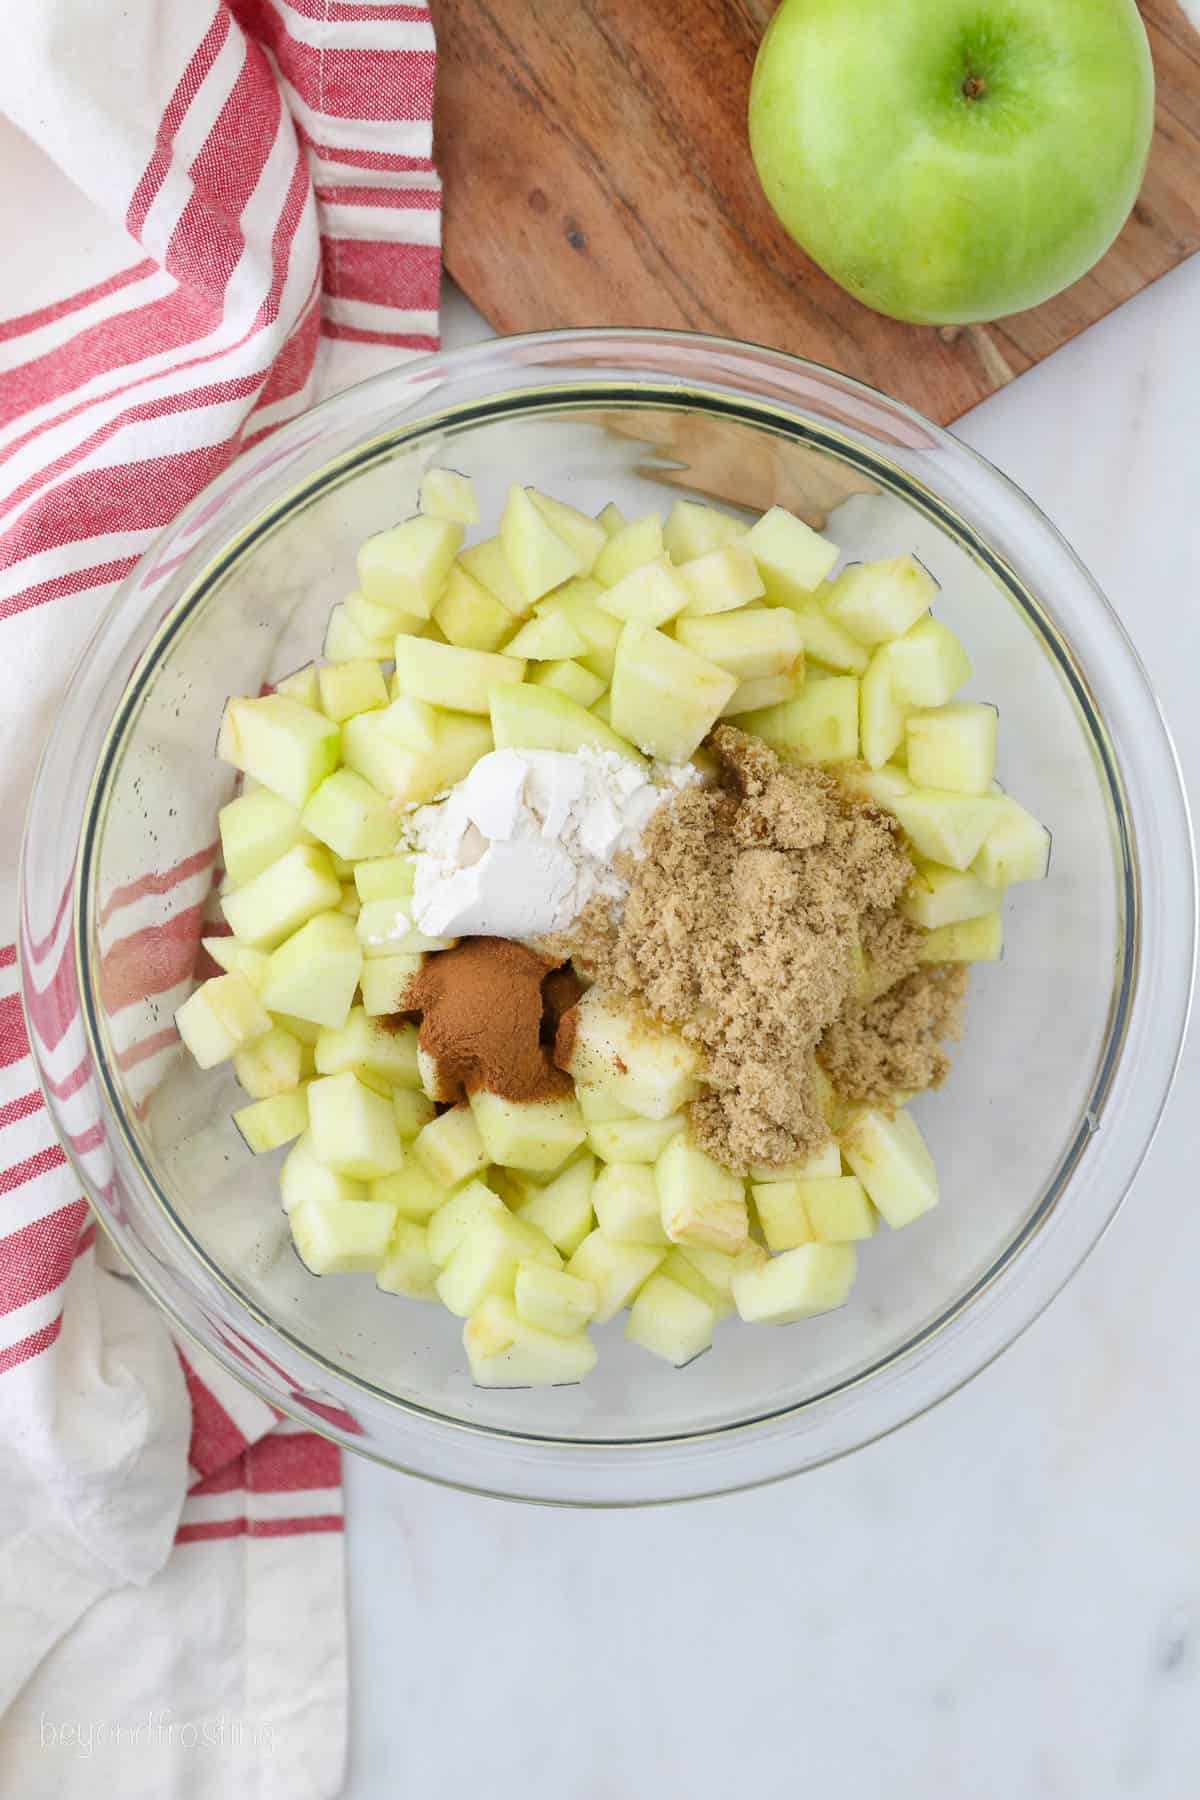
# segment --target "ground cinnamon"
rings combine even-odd
[[[438,1066],[440,1100],[453,1101],[483,1089],[515,1102],[536,1102],[561,1097],[572,1090],[571,1079],[554,1065],[543,1033],[552,1037],[559,1013],[577,997],[577,983],[548,960],[522,944],[499,938],[468,938],[452,949],[427,957],[403,998],[405,1011],[420,1015],[419,1044]]]

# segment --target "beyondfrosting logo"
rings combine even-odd
[[[43,1711],[39,1720],[39,1742],[41,1749],[66,1751],[82,1761],[105,1749],[183,1750],[214,1749],[275,1752],[279,1739],[274,1727],[222,1715],[195,1720],[175,1720],[171,1707],[148,1712],[137,1723],[107,1720],[50,1720]]]

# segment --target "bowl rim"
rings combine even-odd
[[[101,1077],[107,1111],[150,1192],[192,1256],[198,1258],[237,1306],[324,1374],[420,1420],[431,1420],[471,1436],[562,1451],[601,1449],[605,1454],[698,1443],[715,1437],[742,1436],[762,1426],[793,1419],[897,1369],[973,1307],[1020,1255],[1070,1186],[1093,1132],[1081,1126],[1064,1152],[1035,1209],[985,1272],[894,1350],[815,1395],[768,1412],[693,1431],[624,1438],[561,1437],[552,1433],[522,1432],[455,1417],[389,1391],[327,1357],[275,1321],[234,1283],[179,1220],[144,1158],[113,1083],[96,1016],[88,937],[92,920],[87,878],[93,848],[103,829],[103,798],[107,778],[142,690],[176,631],[182,628],[223,569],[247,548],[247,534],[239,533],[182,590],[133,670],[106,732],[104,747],[86,800],[75,875],[73,935],[88,1046]],[[609,360],[631,345],[644,350],[665,346],[690,353],[714,349],[735,360],[762,357],[786,375],[815,375],[852,399],[863,399],[915,427],[924,446],[947,455],[1005,491],[1070,560],[1106,619],[1123,655],[1158,715],[1161,744],[1173,769],[1184,823],[1192,956],[1187,999],[1174,1040],[1171,1063],[1130,1173],[1069,1263],[1031,1311],[1027,1307],[989,1351],[927,1398],[850,1443],[800,1465],[811,1467],[882,1436],[954,1392],[1024,1332],[1070,1277],[1115,1217],[1162,1118],[1182,1052],[1195,958],[1195,866],[1185,790],[1169,734],[1141,661],[1102,591],[1040,509],[984,457],[903,404],[852,378],[780,352],[709,335],[611,327],[525,334],[417,359],[335,395],[281,427],[270,440],[283,460],[294,445],[309,440],[312,421],[345,405],[347,397],[410,387],[441,373],[463,375],[473,362],[487,364],[506,352],[597,344]],[[1093,1091],[1102,1112],[1120,1069],[1130,1011],[1136,998],[1141,952],[1142,870],[1119,756],[1086,676],[1072,648],[1007,561],[955,510],[893,465],[888,468],[886,485],[894,491],[912,490],[904,496],[948,529],[955,540],[978,553],[1038,628],[1044,648],[1054,651],[1061,672],[1074,690],[1094,744],[1100,749],[1114,814],[1122,836],[1122,865],[1126,889],[1124,980],[1114,1002],[1103,1054],[1096,1067]],[[635,373],[601,382],[568,379],[577,366],[536,365],[556,383],[547,390],[549,403],[559,408],[581,395],[597,405],[600,390],[610,402],[621,387],[635,389],[641,400],[696,405],[692,388],[682,397],[672,382]],[[191,1338],[196,1328],[157,1284],[134,1235],[111,1218],[76,1162],[79,1177],[104,1222],[159,1305]],[[211,481],[157,538],[110,602],[110,609],[137,584],[140,575],[201,509],[209,508],[239,462]],[[308,484],[275,497],[256,517],[253,534],[272,527],[303,505],[307,493],[353,475],[353,464],[334,457]],[[837,434],[825,417],[804,419],[801,404],[794,398],[771,410],[773,429],[787,428],[789,414],[793,433],[831,448]],[[454,406],[413,417],[402,416],[383,436],[390,447],[471,412],[470,406]],[[726,401],[726,410],[745,421],[763,423],[765,410],[750,396],[735,404],[717,382],[711,394]],[[205,1338],[198,1339],[242,1382],[256,1388],[254,1377]],[[728,1487],[751,1486],[795,1472],[793,1466],[768,1475],[732,1481]],[[508,410],[522,410],[520,387],[495,399]],[[361,1453],[374,1453],[350,1436],[325,1428],[329,1436]],[[861,458],[878,479],[884,452]],[[494,1494],[496,1488],[452,1480],[447,1484]],[[257,1389],[276,1406],[281,1404],[278,1393],[261,1386]],[[307,1410],[292,1414],[318,1430]],[[526,406],[538,389],[524,389]],[[386,1455],[377,1459],[399,1467]],[[359,445],[369,443],[365,428]]]

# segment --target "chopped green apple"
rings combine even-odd
[[[302,1135],[308,1129],[307,1091],[305,1086],[297,1086],[286,1092],[278,1093],[253,1102],[234,1111],[232,1119],[247,1146],[255,1155],[269,1152]]]
[[[325,849],[315,844],[296,844],[272,865],[222,899],[222,910],[233,933],[243,943],[255,949],[271,950],[318,913],[339,905],[342,889]]]
[[[402,632],[420,633],[428,621],[410,612],[369,600],[357,589],[333,613],[343,613],[346,627],[353,626],[355,634],[365,646],[363,654],[382,662],[390,661],[396,636]],[[330,660],[352,660],[334,657]]]
[[[398,821],[386,799],[363,776],[343,767],[327,777],[310,798],[301,815],[304,826],[318,840],[346,860],[386,857],[395,849],[399,833]]]
[[[506,655],[538,662],[548,662],[570,658],[586,653],[587,643],[566,614],[560,611],[537,612],[520,627],[504,648]]]
[[[405,994],[422,967],[422,952],[402,952],[364,959],[360,979],[363,1009],[370,1017],[382,1017],[403,1011]]]
[[[960,871],[968,868],[975,859],[996,822],[999,801],[993,796],[979,797],[914,786],[909,793],[896,796],[888,805],[901,824],[919,856]]]
[[[757,564],[769,598],[775,603],[790,604],[803,601],[828,577],[838,558],[838,548],[784,508],[776,506],[762,515],[750,529],[747,542]]]
[[[313,841],[303,824],[299,811],[268,788],[263,787],[241,795],[220,809],[218,818],[223,860],[227,876],[234,887],[241,887],[296,845]]]
[[[1016,882],[1044,879],[1049,871],[1051,840],[1049,831],[1028,811],[1008,795],[994,795],[992,799],[993,819],[983,843],[971,865],[973,872],[984,882],[994,887],[1003,887]]]
[[[517,1216],[538,1227],[564,1256],[571,1256],[591,1230],[593,1223],[592,1193],[594,1182],[594,1166],[591,1156],[585,1153],[574,1158],[544,1186],[528,1186],[513,1206]]]
[[[919,947],[918,955],[921,963],[973,962],[998,961],[1003,953],[1003,924],[998,910],[977,917],[939,926],[927,932]]]
[[[589,990],[565,1017],[559,1044],[568,1047],[564,1066],[577,1083],[589,1085],[629,1108],[642,1118],[668,1120],[692,1099],[698,1090],[699,1055],[682,1037],[602,998],[596,989]]]
[[[803,654],[803,642],[793,613],[785,607],[758,607],[699,618],[682,617],[676,624],[676,639],[702,657],[735,676],[739,682],[794,672]]]
[[[683,1248],[672,1246],[658,1272],[702,1300],[711,1308],[715,1321],[725,1318],[735,1310],[729,1294],[722,1294],[686,1259]],[[715,1252],[709,1254],[720,1255]]]
[[[369,660],[383,661],[390,658],[396,630],[404,628],[395,622],[402,617],[407,621],[411,615],[399,615],[388,609],[378,609],[389,621],[389,634],[382,638],[372,636],[357,622],[355,613],[350,610],[350,600],[333,607],[327,622],[322,649],[327,664],[332,666]]]
[[[963,701],[913,713],[907,721],[907,768],[915,785],[979,796],[989,794],[995,770],[997,727],[997,711],[993,705]]]
[[[311,1204],[343,1203],[358,1204],[366,1202],[370,1197],[367,1185],[329,1168],[317,1158],[310,1131],[306,1130],[297,1140],[285,1159],[280,1173],[280,1186],[283,1209],[290,1215]]]
[[[908,1112],[900,1108],[892,1116],[880,1108],[856,1108],[841,1134],[842,1155],[891,1229],[900,1229],[933,1208],[938,1203],[938,1184],[935,1166],[917,1125]]]
[[[664,550],[664,541],[661,521],[657,513],[651,513],[632,522],[619,532],[608,538],[592,569],[594,579],[604,587],[612,587],[637,568],[660,559]]]
[[[567,698],[584,709],[591,707],[606,691],[606,681],[588,669],[581,662],[571,659],[554,659],[540,664],[527,673],[527,682],[548,687],[561,693]]]
[[[862,1183],[855,1177],[838,1176],[822,1179],[812,1179],[797,1184],[814,1240],[824,1243],[852,1242],[869,1238],[877,1231],[878,1217]]]
[[[321,710],[318,664],[309,662],[274,684],[274,691],[317,711]]]
[[[357,713],[384,706],[387,702],[387,687],[379,661],[370,659],[359,659],[325,665],[320,669],[318,678],[321,707],[327,717],[337,723]]]
[[[342,1028],[322,1030],[315,1047],[315,1066],[318,1073],[324,1075],[367,1071],[380,1076],[395,1086],[416,1089],[420,1085],[417,1070],[417,1026],[404,1020],[389,1021],[386,1025],[367,1014],[362,1006],[353,1006]]]
[[[655,1167],[664,1230],[671,1242],[710,1248],[733,1254],[745,1245],[748,1235],[748,1217],[744,1182],[696,1146],[686,1132],[673,1137],[659,1157]]]
[[[384,728],[382,712],[358,715],[343,726],[343,753],[345,763],[398,805],[418,805],[427,802],[467,775],[478,759],[493,747],[491,728],[487,721],[466,713],[438,711],[434,745],[427,750],[402,745]]]
[[[292,1234],[298,1253],[311,1272],[319,1275],[337,1273],[368,1273],[378,1271],[385,1259],[388,1246],[396,1221],[393,1209],[381,1203],[364,1200],[312,1199],[295,1208],[290,1215]]]
[[[299,810],[322,780],[336,767],[339,756],[339,727],[333,721],[290,698],[276,694],[255,698],[232,698],[227,703],[221,725],[217,755]]]
[[[897,698],[892,657],[895,645],[888,643],[876,649],[860,685],[860,732],[862,757],[871,769],[879,769],[891,759],[905,742],[905,729],[911,708]]]
[[[480,516],[472,480],[462,473],[442,468],[431,468],[422,476],[418,493],[418,510],[425,516],[467,525],[477,522]]]
[[[422,1129],[412,1145],[413,1154],[430,1175],[447,1187],[454,1187],[481,1172],[487,1165],[489,1158],[472,1111],[468,1106],[460,1105],[439,1115]]]
[[[415,877],[415,868],[412,855],[405,853],[358,861],[354,866],[353,879],[361,902],[393,897],[402,898],[412,894]]]
[[[655,1273],[646,1283],[633,1302],[625,1332],[626,1338],[677,1367],[683,1367],[711,1346],[716,1315],[715,1309],[686,1287],[662,1273]]]
[[[933,616],[925,616],[892,643],[893,680],[897,697],[908,704],[924,708],[943,706],[970,677],[971,665],[962,643],[951,629]]]
[[[521,1103],[507,1100],[482,1088],[470,1096],[470,1105],[488,1160],[518,1169],[557,1170],[585,1140],[586,1126],[574,1098]]]
[[[733,1254],[698,1246],[683,1244],[670,1254],[669,1262],[677,1255],[690,1265],[721,1298],[732,1309],[732,1282],[740,1272],[761,1267],[767,1260],[767,1250],[759,1243],[750,1239],[741,1250]]]
[[[524,487],[512,484],[500,522],[500,537],[505,558],[525,602],[531,604],[569,579],[584,572],[584,565],[577,549],[555,530]]]
[[[434,610],[433,619],[451,645],[487,652],[497,651],[512,637],[515,622],[512,613],[457,562],[451,568],[441,596]]]
[[[607,684],[610,679],[623,623],[598,605],[598,597],[604,591],[596,580],[581,578],[570,582],[539,604],[539,614],[562,613],[585,641],[586,650],[578,659]]]
[[[599,521],[558,499],[530,488],[529,497],[555,533],[574,550],[578,564],[578,574],[588,575],[610,535]]]
[[[438,1297],[450,1312],[462,1318],[470,1317],[489,1295],[513,1296],[517,1270],[523,1261],[561,1269],[561,1257],[541,1231],[502,1209],[498,1214],[489,1212],[470,1226],[435,1280]]]
[[[722,717],[737,718],[747,713],[764,710],[795,698],[803,687],[803,672],[769,676],[742,681],[723,710]]]
[[[391,529],[367,539],[358,553],[357,566],[360,588],[369,600],[429,620],[464,536],[461,522],[418,515]]]
[[[783,758],[805,764],[825,764],[849,761],[857,757],[859,744],[859,682],[853,677],[837,676],[807,685],[796,698],[760,712],[745,714],[739,721],[740,729],[760,737]]]
[[[654,1163],[671,1138],[686,1127],[686,1114],[680,1113],[661,1121],[634,1117],[603,1121],[591,1121],[588,1125],[588,1142],[595,1154],[605,1163]]]
[[[447,1265],[467,1235],[480,1220],[490,1217],[505,1219],[509,1216],[502,1200],[483,1181],[472,1179],[449,1194],[428,1220],[428,1247],[431,1258],[438,1269]]]
[[[428,1236],[424,1225],[402,1215],[395,1220],[384,1257],[376,1271],[376,1284],[382,1291],[419,1300],[434,1300],[437,1271],[428,1253]]]
[[[751,1190],[755,1208],[768,1249],[774,1253],[785,1252],[811,1241],[815,1234],[805,1207],[804,1190],[806,1184],[793,1180],[754,1185]]]
[[[592,1191],[592,1202],[599,1228],[608,1236],[622,1242],[665,1246],[668,1240],[663,1228],[659,1192],[653,1169],[645,1164],[610,1163],[596,1177]]]
[[[852,1244],[823,1244],[812,1242],[786,1252],[734,1277],[732,1288],[734,1300],[741,1318],[750,1323],[787,1324],[838,1308],[846,1302],[857,1271],[857,1254]]]
[[[302,1047],[298,1039],[278,1025],[272,1025],[270,1029],[251,1043],[237,1050],[234,1055],[234,1072],[239,1083],[252,1098],[258,1100],[281,1094],[298,1087],[301,1078],[302,1060]]]
[[[582,1330],[594,1316],[599,1298],[595,1285],[568,1274],[564,1269],[551,1267],[539,1262],[523,1261],[516,1270],[514,1299],[518,1315],[527,1324],[559,1336],[570,1336]]]
[[[551,688],[524,683],[492,689],[491,730],[496,749],[521,748],[572,751],[584,748],[608,750],[641,763],[641,758],[630,742],[568,696]]]
[[[395,1206],[400,1216],[425,1225],[451,1197],[453,1190],[434,1180],[415,1159],[407,1157],[399,1170],[373,1180],[369,1188],[369,1198],[385,1201]],[[392,1097],[393,1111],[397,1113],[396,1100],[421,1100],[425,1098],[408,1090]],[[398,1117],[396,1127],[404,1143],[417,1133],[408,1133]]]
[[[689,592],[665,554],[654,560],[640,565],[602,592],[597,599],[598,607],[623,621],[635,620],[652,627],[661,626],[678,615],[688,602]]]
[[[632,620],[624,626],[615,659],[611,688],[613,728],[648,754],[676,763],[686,762],[717,719],[738,685],[735,677],[654,629]]]
[[[871,646],[902,636],[930,609],[939,586],[927,569],[913,556],[907,555],[851,565],[841,573],[824,600],[828,615],[862,643]]]
[[[341,1074],[314,1079],[308,1090],[310,1130],[314,1155],[329,1168],[357,1180],[372,1181],[399,1170],[405,1157],[390,1101],[367,1086],[350,1070]]]
[[[228,973],[235,972],[242,974],[256,990],[260,989],[266,974],[269,958],[267,953],[241,944],[236,938],[230,935],[206,937],[201,940],[202,946],[222,970]]]
[[[463,1342],[474,1383],[483,1388],[525,1387],[573,1384],[587,1377],[597,1362],[596,1349],[584,1331],[566,1337],[534,1326],[520,1318],[511,1299],[492,1295],[464,1325]]]
[[[412,922],[412,896],[398,896],[392,898],[368,901],[362,904],[355,925],[356,933],[366,959],[389,958],[398,954],[422,953],[451,948],[457,940],[450,938],[435,938],[421,932]]]
[[[396,682],[400,694],[462,713],[488,714],[490,693],[498,686],[523,680],[525,662],[519,657],[464,649],[450,644],[440,644],[427,639],[406,638],[397,641]]]
[[[620,530],[624,529],[629,522],[627,517],[615,502],[608,502],[597,515],[597,520],[602,526],[607,537],[615,536]]]
[[[814,594],[789,603],[799,627],[806,657],[834,672],[861,676],[866,672],[869,656],[867,649],[830,617],[824,607],[823,598],[831,589],[831,584],[825,583]]]
[[[680,500],[674,504],[662,530],[663,545],[676,564],[681,565],[717,550],[746,534],[747,529],[741,521],[712,507],[696,502]]]
[[[919,859],[914,863],[914,872],[900,908],[905,917],[928,931],[995,913],[1001,904],[1002,891],[985,883],[972,870],[958,871]]]
[[[242,973],[229,973],[203,982],[175,1012],[175,1024],[182,1041],[201,1069],[212,1068],[263,1037],[272,1029],[272,1022],[256,990]]]
[[[273,952],[262,988],[263,1002],[271,1012],[307,1020],[318,1026],[338,1028],[346,1021],[362,968],[362,956],[353,921],[338,912],[325,912],[310,920]]]
[[[688,595],[684,616],[690,618],[720,614],[740,608],[765,595],[765,587],[750,549],[745,541],[738,539],[678,565],[678,576]]]
[[[594,1284],[597,1294],[595,1323],[605,1323],[631,1302],[637,1293],[662,1262],[666,1253],[665,1247],[624,1243],[608,1237],[598,1229],[589,1234],[577,1248],[566,1265],[567,1273]]]
[[[461,551],[457,561],[470,577],[477,582],[499,601],[514,618],[521,618],[529,611],[531,602],[527,600],[507,559],[500,536],[496,535]]]

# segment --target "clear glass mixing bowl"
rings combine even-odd
[[[842,376],[757,347],[665,332],[575,331],[510,339],[412,364],[337,397],[255,446],[180,515],[121,588],[83,657],[38,776],[24,850],[20,949],[30,1033],[56,1124],[96,1210],[144,1284],[181,1327],[269,1400],[358,1451],[425,1477],[501,1495],[588,1505],[670,1500],[766,1481],[851,1450],[921,1411],[975,1373],[1037,1316],[1111,1220],[1146,1151],[1171,1083],[1188,1012],[1194,947],[1194,870],[1186,804],[1168,734],[1136,654],[1095,584],[1036,508],[985,462],[911,411]],[[712,1353],[677,1372],[623,1341],[621,1321],[599,1330],[600,1368],[581,1387],[483,1392],[470,1385],[456,1320],[440,1310],[379,1294],[368,1277],[311,1277],[291,1249],[276,1192],[280,1154],[252,1159],[228,1118],[238,1096],[228,1067],[201,1074],[178,1048],[171,1013],[185,994],[213,878],[216,809],[231,795],[231,773],[211,755],[223,700],[289,672],[318,651],[328,608],[353,585],[354,548],[365,535],[412,512],[422,471],[446,463],[473,477],[485,519],[496,517],[510,480],[533,482],[592,512],[614,498],[632,515],[687,493],[758,511],[779,502],[822,524],[850,557],[915,550],[943,583],[939,610],[971,649],[974,694],[999,703],[1003,778],[1054,830],[1052,878],[1014,890],[1005,907],[1007,958],[974,974],[967,1035],[948,1086],[916,1106],[942,1174],[943,1205],[913,1228],[871,1242],[850,1304],[838,1313],[782,1330],[723,1325]]]

